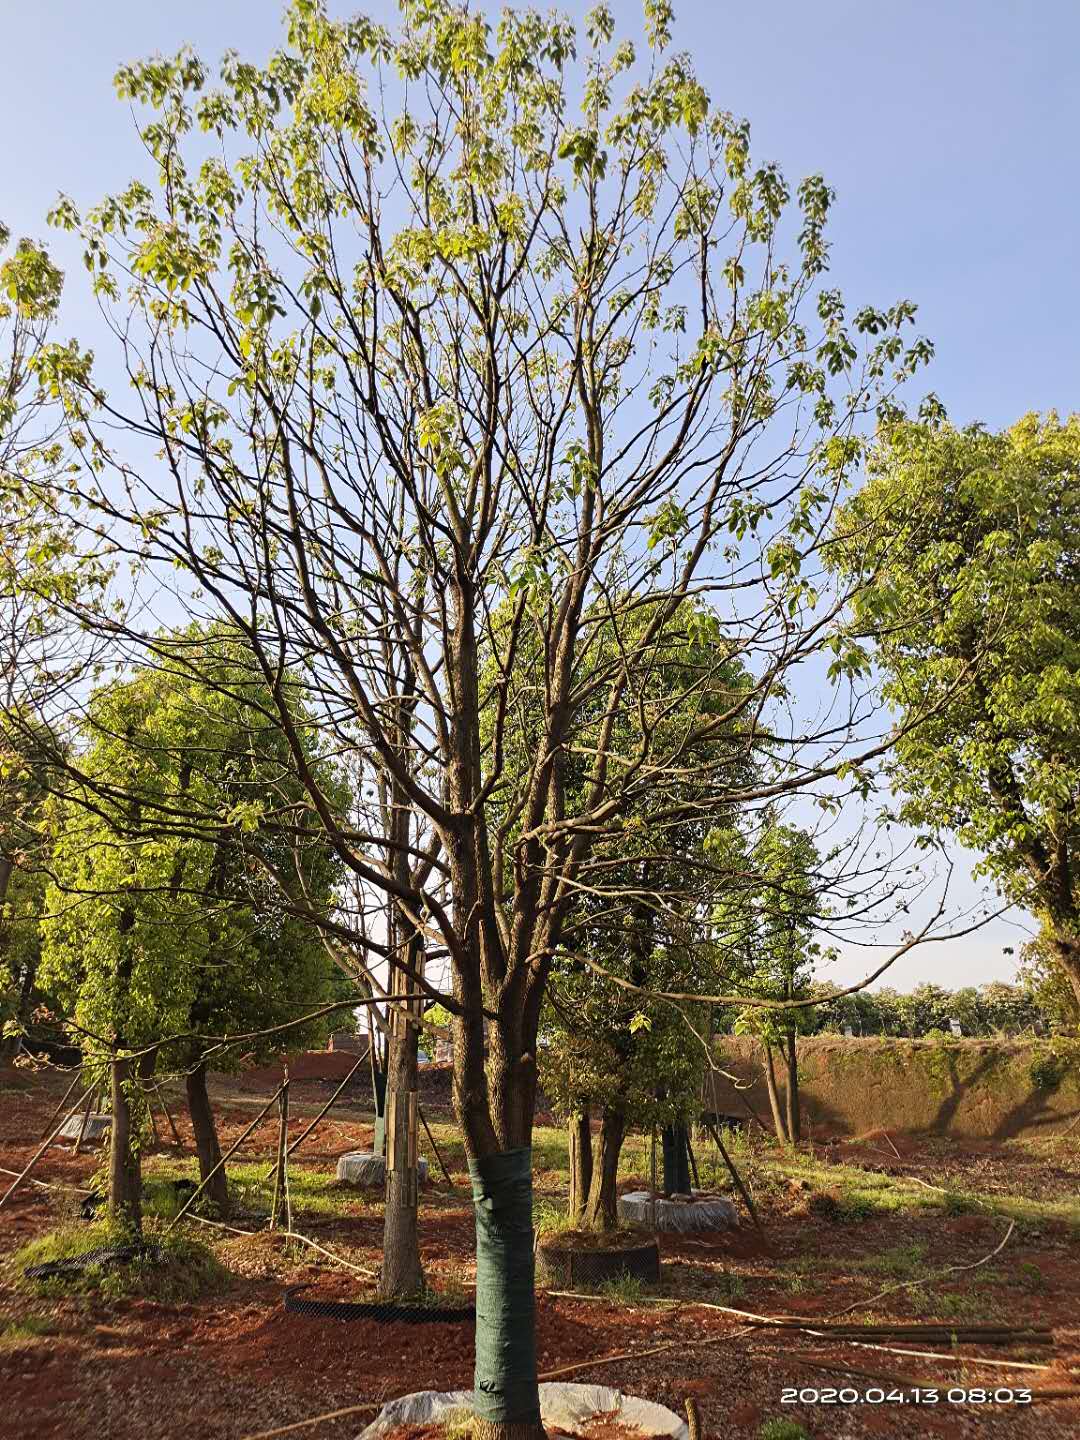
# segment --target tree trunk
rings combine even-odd
[[[465,969],[455,971],[455,994],[466,1008],[454,1021],[454,1108],[466,1141],[477,1234],[474,1394],[475,1434],[483,1440],[547,1440],[540,1416],[537,1375],[531,1135],[536,1083],[535,1063],[531,1053],[523,1053],[520,1031],[513,1035],[517,1048],[511,1051],[503,1025],[491,1025],[491,1054],[485,1065],[485,1029],[477,969],[472,975]],[[538,1004],[525,1032],[535,1038]]]
[[[135,1132],[137,1123],[131,1102],[130,1085],[132,1078],[132,1061],[127,1058],[114,1058],[111,1064],[111,1122],[108,1213],[112,1219],[126,1223],[137,1231],[141,1231],[141,1167]]]
[[[786,1037],[785,1047],[787,1066],[786,1114],[788,1135],[793,1144],[801,1141],[801,1113],[797,1064],[797,1037],[794,1031]]]
[[[189,1113],[191,1119],[197,1154],[201,1181],[205,1181],[220,1163],[222,1155],[206,1083],[206,1065],[201,1062],[186,1075],[185,1083]],[[217,1169],[203,1193],[213,1205],[219,1217],[227,1218],[230,1208],[226,1170],[223,1165]]]
[[[688,1138],[685,1124],[680,1122],[663,1127],[662,1138],[663,1182],[662,1189],[665,1196],[673,1194],[688,1194],[691,1190],[689,1168]]]
[[[600,1132],[597,1136],[593,1162],[592,1176],[586,1211],[586,1222],[592,1228],[603,1231],[613,1229],[617,1222],[617,1178],[619,1158],[626,1131],[626,1117],[620,1110],[607,1106],[603,1112]]]
[[[780,1106],[777,1088],[772,1048],[770,1044],[764,1043],[766,1085],[777,1139],[781,1145],[788,1144],[788,1137],[786,1132],[784,1119]]]
[[[1080,940],[1062,926],[1056,924],[1051,933],[1051,946],[1072,991],[1078,1015],[1080,1015]]]
[[[570,1116],[568,1128],[569,1142],[570,1187],[569,1216],[572,1224],[578,1228],[585,1223],[586,1206],[592,1178],[592,1154],[590,1112],[587,1104]]]
[[[392,1011],[386,1094],[386,1175],[383,1252],[378,1294],[386,1298],[415,1295],[423,1291],[424,1279],[418,1236],[418,1188],[417,1117],[418,1083],[417,1057],[418,1031],[399,1011]]]
[[[13,867],[10,859],[0,854],[0,964],[7,949],[7,929],[3,917],[3,911]],[[0,1060],[5,1060],[18,1053],[19,1036],[0,1037]],[[21,997],[17,1014],[21,1022],[23,1018],[23,1001]]]

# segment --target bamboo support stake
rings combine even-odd
[[[56,1120],[63,1110],[65,1104],[80,1081],[82,1075],[77,1071],[75,1076],[40,1135],[38,1139],[44,1139],[50,1132]]]
[[[284,1082],[278,1093],[279,1109],[279,1129],[273,1194],[269,1228],[272,1233],[276,1227],[282,1195],[285,1169],[285,1152],[287,1144],[288,1090],[288,1072],[286,1067]]]
[[[166,1228],[164,1233],[168,1234],[184,1215],[217,1172],[263,1120],[272,1107],[278,1100],[283,1086],[279,1088],[243,1133],[222,1157],[213,1169],[193,1192],[184,1205]]]
[[[746,1206],[757,1229],[764,1234],[764,1230],[749,1192],[724,1145],[718,1128],[709,1121],[707,1126],[737,1189]]]
[[[328,1250],[306,1236],[294,1231],[290,1228],[287,1232],[282,1232],[282,1238],[300,1241],[321,1254],[341,1265],[368,1279],[378,1280],[379,1276],[377,1272],[358,1266]]]
[[[357,1060],[340,1084],[320,1111],[296,1139],[289,1145],[287,1153],[290,1157],[326,1115],[335,1103],[361,1064],[367,1060],[367,1054],[363,1054]],[[264,1177],[264,1181],[269,1180],[274,1173],[274,1166],[270,1166]]]
[[[163,1097],[159,1086],[156,1081],[152,1081],[153,1088],[157,1097],[160,1106],[165,1115],[173,1134],[177,1148],[183,1148],[183,1142],[180,1136],[168,1106]]]
[[[289,1153],[287,1143],[283,1156],[283,1173],[286,1231],[292,1232],[292,1222],[291,1195],[289,1177]],[[286,1112],[286,1142],[287,1140],[287,1110]]]
[[[90,1119],[93,1102],[97,1099],[98,1091],[96,1084],[88,1096],[78,1135],[71,1154],[76,1155],[80,1153]]]
[[[418,1114],[447,1182],[454,1189],[455,1183],[452,1178],[422,1110],[417,1103]]]
[[[22,1181],[26,1177],[59,1134],[64,1125],[77,1114],[86,1097],[85,1095],[80,1097],[76,1105],[71,1111],[52,1132],[40,1146],[26,1166],[13,1182],[0,1200],[1,1208]],[[87,1094],[93,1094],[93,1086]]]
[[[320,1415],[272,1429],[251,1434],[241,1437],[241,1440],[275,1440],[276,1437],[308,1428],[332,1420],[365,1412],[380,1411],[383,1407],[383,1402],[367,1402],[324,1413]]]
[[[656,1230],[656,1129],[654,1124],[651,1132],[650,1149],[650,1208],[652,1228],[655,1236]]]

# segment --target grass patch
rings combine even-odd
[[[443,1420],[441,1427],[444,1440],[471,1440],[477,1431],[478,1425],[477,1417],[471,1412],[465,1408],[449,1411]]]
[[[625,1274],[611,1277],[597,1286],[597,1293],[609,1299],[628,1306],[640,1305],[648,1296],[647,1288],[641,1278]]]
[[[536,1234],[542,1238],[546,1238],[573,1231],[577,1228],[572,1220],[567,1207],[542,1196],[534,1198],[533,1207],[533,1224]]]
[[[792,1420],[785,1418],[774,1418],[764,1422],[758,1432],[759,1440],[810,1440],[809,1434],[803,1426]]]
[[[1021,1225],[1060,1224],[1080,1232],[1080,1198],[1040,1199],[1018,1196],[925,1187],[907,1177],[841,1164],[824,1164],[805,1154],[785,1154],[771,1159],[773,1171],[789,1179],[806,1179],[821,1190],[814,1197],[817,1206],[830,1204],[824,1197],[831,1196],[837,1220],[865,1219],[887,1214],[934,1212],[949,1215],[976,1213],[1014,1219]]]
[[[15,1253],[10,1262],[13,1284],[25,1293],[46,1296],[94,1294],[110,1300],[137,1294],[169,1303],[194,1300],[204,1295],[218,1293],[228,1285],[229,1274],[206,1245],[177,1235],[165,1235],[159,1223],[152,1219],[144,1223],[145,1240],[160,1247],[163,1252],[161,1259],[148,1258],[124,1264],[105,1262],[78,1273],[36,1280],[26,1278],[23,1272],[28,1267],[76,1257],[101,1246],[130,1242],[131,1232],[106,1221],[62,1227],[37,1238]]]
[[[0,1325],[0,1350],[20,1348],[52,1333],[53,1328],[49,1321],[42,1317],[31,1315],[20,1319],[8,1321]]]
[[[725,1272],[716,1279],[716,1293],[730,1301],[738,1301],[745,1298],[747,1286],[744,1277],[732,1272]]]
[[[925,1243],[913,1241],[899,1244],[864,1259],[846,1262],[849,1269],[886,1277],[900,1281],[919,1277],[925,1270],[928,1248]]]

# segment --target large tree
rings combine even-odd
[[[980,865],[1011,901],[1033,912],[1043,924],[1047,943],[1080,1000],[1080,552],[1080,415],[1064,421],[1030,415],[999,435],[977,426],[959,430],[941,420],[887,425],[872,455],[867,482],[841,514],[834,551],[836,563],[855,579],[851,640],[870,641],[885,698],[897,714],[901,731],[891,778],[902,799],[899,814],[911,825],[948,831],[984,857]]]
[[[153,111],[141,134],[161,185],[138,181],[83,216],[65,198],[54,219],[83,232],[96,288],[126,359],[134,398],[101,395],[78,357],[55,353],[46,371],[67,404],[85,468],[72,483],[93,526],[141,566],[143,586],[182,584],[185,604],[226,617],[257,657],[313,812],[365,894],[381,895],[451,976],[447,994],[414,972],[410,978],[455,1015],[455,1103],[472,1171],[478,1223],[476,1406],[488,1435],[539,1435],[532,1274],[530,1153],[538,1024],[548,977],[576,896],[611,871],[599,842],[616,838],[643,795],[671,793],[669,821],[781,795],[835,772],[852,738],[845,719],[792,716],[769,782],[677,796],[686,753],[740,716],[746,733],[795,667],[825,647],[842,598],[821,588],[816,557],[838,491],[860,452],[854,430],[931,352],[925,340],[903,338],[914,307],[847,309],[823,281],[830,188],[812,176],[793,195],[776,166],[751,162],[748,127],[712,104],[688,57],[671,51],[671,5],[646,0],[646,53],[615,37],[610,6],[596,6],[579,36],[566,18],[506,10],[497,25],[449,0],[406,3],[396,34],[363,19],[336,23],[316,0],[296,0],[288,13],[288,45],[261,68],[227,56],[216,89],[192,53],[123,68],[120,95]],[[696,593],[721,615],[713,665],[741,663],[753,679],[725,712],[673,731],[637,697],[668,620]],[[414,821],[407,834],[349,822],[305,759],[295,715],[317,713],[326,743],[361,752]],[[510,677],[540,649],[537,739],[524,764],[508,741]],[[403,755],[400,699],[379,634],[387,616],[418,687]],[[569,797],[565,767],[588,728],[588,781]],[[612,764],[611,742],[628,710],[637,714],[634,751]],[[603,666],[583,664],[601,621],[615,642]],[[390,968],[409,971],[398,941],[386,942]],[[147,643],[130,615],[120,628],[129,643]]]

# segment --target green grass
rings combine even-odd
[[[536,1234],[543,1238],[575,1230],[577,1228],[570,1216],[568,1207],[543,1196],[539,1196],[534,1199],[533,1208],[533,1223]]]
[[[597,1293],[617,1302],[629,1306],[638,1305],[648,1298],[647,1288],[640,1278],[621,1273],[605,1281],[597,1287]]]
[[[356,1202],[364,1200],[364,1192],[341,1186],[332,1170],[311,1168],[291,1160],[288,1173],[290,1199],[294,1215],[303,1214],[325,1215],[338,1218],[354,1212]],[[177,1198],[166,1181],[184,1178],[199,1182],[198,1162],[156,1158],[145,1166],[144,1203],[147,1212],[170,1220],[183,1205],[186,1197]],[[269,1163],[266,1159],[255,1161],[227,1161],[226,1170],[232,1204],[235,1208],[269,1214],[273,1192],[273,1179],[264,1179]],[[202,1213],[202,1196],[195,1207]],[[381,1205],[381,1192],[377,1197]]]
[[[905,1177],[839,1164],[823,1164],[804,1154],[786,1154],[772,1159],[771,1167],[783,1177],[808,1179],[823,1192],[832,1194],[836,1200],[836,1218],[841,1220],[862,1219],[897,1213],[942,1213],[948,1215],[975,1213],[1000,1216],[1028,1226],[1057,1222],[1080,1232],[1080,1198],[1038,1199],[1015,1195],[1005,1195],[924,1187]]]
[[[224,1290],[230,1275],[207,1246],[175,1234],[165,1235],[159,1223],[152,1218],[144,1222],[145,1239],[163,1248],[164,1257],[160,1262],[148,1259],[126,1264],[95,1266],[79,1274],[40,1280],[27,1279],[22,1272],[28,1267],[62,1259],[73,1258],[101,1246],[129,1241],[130,1232],[106,1220],[91,1224],[65,1225],[38,1238],[16,1252],[9,1262],[13,1284],[26,1293],[51,1296],[78,1294],[96,1294],[110,1300],[130,1295],[142,1295],[169,1303],[188,1301]]]
[[[739,1301],[745,1298],[747,1286],[744,1277],[732,1272],[725,1272],[716,1279],[716,1294],[731,1302]]]
[[[899,1244],[860,1260],[845,1262],[848,1269],[881,1276],[900,1281],[916,1278],[925,1273],[928,1246],[923,1242],[912,1241]]]
[[[759,1431],[759,1440],[810,1440],[809,1434],[804,1427],[796,1422],[786,1418],[774,1418],[764,1422]]]
[[[51,1333],[53,1328],[48,1320],[39,1316],[31,1315],[0,1324],[0,1350],[20,1348]]]

